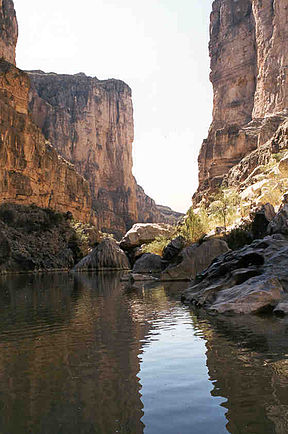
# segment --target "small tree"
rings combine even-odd
[[[214,201],[210,205],[209,212],[217,218],[218,218],[225,228],[225,230],[232,216],[235,215],[237,207],[240,203],[240,198],[238,194],[237,194],[235,190],[231,190],[225,189],[221,187],[214,197]]]
[[[187,213],[183,224],[180,229],[179,234],[185,238],[187,242],[194,242],[196,241],[204,235],[205,231],[204,225],[202,224],[200,216],[194,213],[194,212],[191,206]]]

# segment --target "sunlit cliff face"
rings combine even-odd
[[[203,143],[199,157],[199,200],[206,189],[215,189],[221,182],[230,169],[239,163],[242,158],[261,145],[271,139],[284,118],[288,116],[288,76],[287,72],[288,52],[287,36],[288,12],[285,0],[280,0],[276,2],[269,0],[260,1],[240,0],[236,2],[231,0],[216,0],[213,4],[213,10],[211,15],[210,32],[211,81],[213,85],[214,96],[213,109],[213,118],[208,137]],[[251,171],[255,168],[251,162]]]

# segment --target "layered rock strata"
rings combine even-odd
[[[122,234],[137,220],[137,211],[135,181],[132,172],[132,145],[134,133],[133,124],[133,112],[130,88],[123,82],[116,80],[107,80],[101,81],[96,78],[88,77],[84,74],[68,75],[46,74],[40,71],[28,72],[33,85],[30,92],[30,111],[35,122],[42,130],[46,138],[51,141],[63,157],[73,163],[78,171],[88,180],[93,198],[92,206],[96,213],[98,226],[104,231],[109,231],[113,228]]]
[[[73,76],[69,75],[46,74],[41,71],[30,71],[28,73],[33,85],[30,92],[30,111],[35,122],[42,130],[46,138],[53,142],[62,156],[73,163],[77,169],[89,182],[93,199],[92,205],[97,217],[99,229],[119,235],[124,233],[136,222],[165,222],[174,223],[182,214],[171,211],[163,213],[157,206],[153,200],[147,196],[142,188],[138,186],[132,174],[132,145],[134,137],[133,110],[131,95],[131,90],[124,82],[117,80],[99,80],[95,77],[88,77],[82,73]]]
[[[88,184],[81,175],[77,173],[72,165],[60,157],[51,144],[47,142],[40,130],[32,121],[28,113],[28,103],[29,79],[27,75],[8,62],[0,60],[0,112],[1,116],[0,123],[0,203],[9,202],[27,204],[35,204],[40,207],[48,207],[63,212],[71,211],[75,218],[88,222],[91,216],[91,198]]]
[[[213,191],[222,181],[225,174],[251,152],[263,146],[276,132],[279,127],[288,117],[288,35],[287,31],[288,21],[288,7],[285,0],[237,0],[214,0],[212,8],[210,27],[210,41],[209,48],[211,60],[211,73],[210,78],[213,85],[214,96],[213,107],[213,119],[207,139],[203,142],[199,156],[199,188],[194,198],[196,202],[200,200],[206,192]],[[251,164],[251,171],[256,167]]]
[[[17,23],[13,3],[9,0],[2,0],[0,4],[0,53],[2,57],[0,63],[0,202],[10,202],[26,204],[35,204],[41,207],[47,207],[64,212],[71,211],[76,218],[88,222],[91,217],[91,198],[88,184],[81,175],[77,173],[72,165],[59,156],[55,149],[46,140],[40,130],[32,121],[28,112],[28,95],[30,87],[30,81],[27,74],[15,67],[15,50],[17,39]]]

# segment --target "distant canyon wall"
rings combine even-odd
[[[72,162],[76,168],[89,182],[92,195],[92,207],[101,230],[123,233],[135,222],[165,222],[174,223],[181,214],[171,211],[170,215],[161,212],[153,200],[145,194],[144,190],[137,184],[132,172],[132,145],[134,137],[133,108],[130,88],[124,82],[112,79],[108,80],[99,80],[95,77],[88,77],[83,73],[72,75],[47,74],[41,71],[28,71],[32,86],[30,92],[30,102],[29,107],[34,121],[41,129],[46,138],[54,145],[59,153],[66,159]]]
[[[198,202],[208,193],[220,185],[224,177],[229,178],[229,171],[251,152],[261,148],[266,142],[270,140],[288,116],[288,5],[286,0],[215,0],[213,4],[210,22],[210,40],[209,49],[211,61],[211,72],[210,77],[213,87],[213,118],[207,139],[203,142],[199,156],[199,187],[193,201]]]

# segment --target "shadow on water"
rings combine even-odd
[[[260,433],[288,433],[288,358],[287,319],[244,316],[240,317],[212,317],[203,312],[189,309],[180,304],[180,296],[187,283],[160,283],[140,284],[132,291],[125,290],[118,273],[83,273],[77,274],[24,275],[0,277],[0,434],[44,433],[108,433],[183,434]]]

